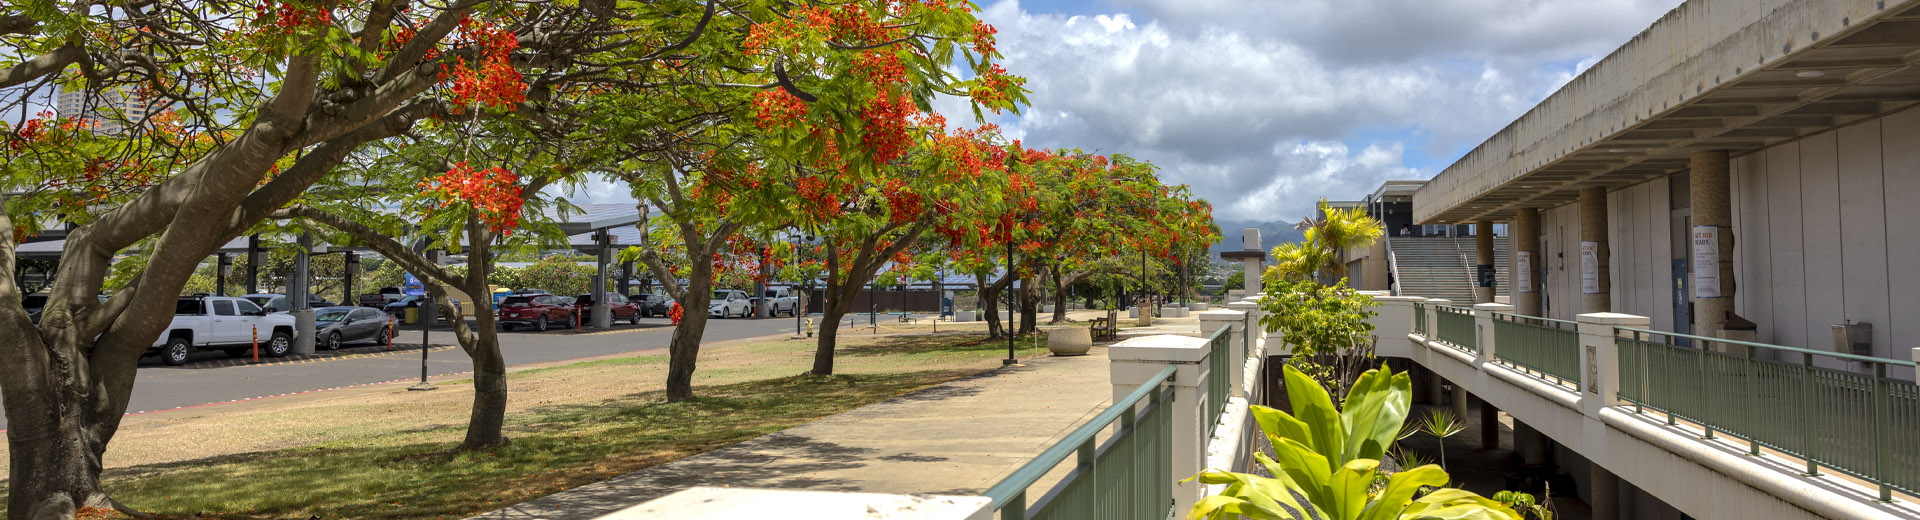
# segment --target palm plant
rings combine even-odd
[[[1431,412],[1422,420],[1417,423],[1417,430],[1435,437],[1439,445],[1440,454],[1439,461],[1442,468],[1446,467],[1445,447],[1444,440],[1465,430],[1464,424],[1449,410],[1442,409]]]
[[[1467,491],[1443,487],[1450,479],[1441,467],[1425,465],[1385,476],[1385,486],[1374,485],[1381,478],[1380,459],[1399,437],[1410,409],[1411,383],[1406,373],[1394,374],[1390,369],[1372,370],[1360,375],[1338,409],[1327,391],[1306,375],[1290,366],[1284,368],[1287,391],[1298,416],[1261,406],[1252,406],[1252,413],[1274,448],[1275,458],[1256,452],[1256,458],[1274,477],[1209,470],[1189,479],[1227,486],[1221,494],[1201,499],[1190,513],[1190,519],[1223,519],[1235,515],[1261,519],[1306,520],[1310,519],[1349,520],[1448,519],[1521,520],[1520,516],[1504,505]]]
[[[1295,227],[1303,232],[1304,241],[1297,243],[1282,244],[1271,251],[1275,264],[1271,269],[1282,279],[1290,281],[1315,280],[1320,277],[1338,279],[1347,276],[1347,267],[1341,260],[1342,253],[1348,250],[1369,247],[1384,234],[1384,225],[1360,208],[1334,208],[1324,198],[1318,205],[1320,217],[1303,218]]]

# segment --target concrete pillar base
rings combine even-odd
[[[1468,394],[1461,385],[1454,384],[1450,393],[1450,407],[1452,412],[1457,419],[1463,421],[1467,420],[1468,406]]]
[[[293,355],[311,355],[315,353],[316,347],[316,323],[314,310],[308,309],[301,309],[289,312],[295,317],[295,337],[288,354]],[[263,334],[262,340],[266,340],[266,334]]]
[[[1483,449],[1493,450],[1500,448],[1500,430],[1501,426],[1498,419],[1499,409],[1482,399],[1479,413],[1481,421],[1480,425],[1482,436],[1481,443]]]
[[[1598,464],[1589,462],[1589,479],[1591,516],[1591,520],[1618,520],[1619,483],[1615,475]]]

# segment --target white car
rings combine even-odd
[[[197,350],[220,350],[235,358],[249,355],[257,342],[260,354],[269,357],[283,357],[290,350],[295,333],[295,318],[289,314],[268,312],[245,297],[192,296],[180,298],[177,302],[175,317],[167,329],[148,350],[148,355],[159,355],[168,366],[185,365],[190,353]]]
[[[709,308],[709,316],[714,316],[725,318],[737,316],[742,317],[750,316],[752,312],[750,299],[746,291],[736,290],[715,290]]]

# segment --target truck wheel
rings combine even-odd
[[[275,332],[267,343],[262,346],[262,353],[269,357],[284,357],[289,351],[291,347],[291,338],[286,332]]]
[[[333,332],[328,335],[324,344],[326,349],[330,351],[337,350],[341,347],[341,335],[337,332]]]
[[[547,318],[543,315],[536,318],[535,323],[535,331],[546,332],[549,328],[549,324]]]
[[[192,349],[191,345],[187,339],[183,337],[173,337],[164,345],[161,353],[163,362],[169,366],[181,366],[187,363],[188,356]]]

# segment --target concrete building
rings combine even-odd
[[[1750,321],[1759,342],[1904,359],[1920,338],[1920,322],[1895,318],[1920,314],[1920,272],[1901,268],[1920,251],[1920,179],[1920,67],[1920,1],[1694,0],[1684,3],[1419,188],[1412,200],[1413,223],[1424,225],[1508,223],[1515,231],[1510,263],[1529,269],[1511,273],[1519,313],[1571,320],[1579,313],[1611,311],[1648,316],[1658,330],[1713,335],[1729,321]],[[1859,341],[1836,342],[1835,325],[1872,324],[1854,328]]]
[[[126,131],[129,123],[137,124],[151,115],[159,113],[165,106],[135,93],[131,87],[122,86],[94,93],[78,90],[61,90],[56,97],[56,113],[63,118],[82,118],[95,123],[94,131],[107,134],[119,134]]]

